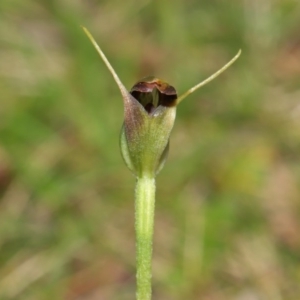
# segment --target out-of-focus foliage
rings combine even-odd
[[[104,1],[34,1],[0,0],[0,298],[12,300],[55,299],[79,300],[134,299],[135,279],[133,178],[123,163],[119,152],[118,139],[123,116],[122,100],[114,81],[81,29],[80,24],[89,28],[128,88],[144,76],[152,74],[167,81],[178,89],[179,94],[210,75],[231,58],[242,47],[243,53],[240,59],[220,77],[191,96],[179,106],[176,123],[171,139],[170,157],[158,180],[153,267],[154,299],[251,300],[261,299],[284,300],[300,299],[300,65],[300,4],[298,0],[266,1],[253,0],[237,1],[206,0]]]

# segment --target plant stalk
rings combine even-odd
[[[151,300],[151,284],[152,270],[151,266],[152,256],[152,250],[154,222],[155,194],[155,178],[145,176],[137,178],[135,193],[135,219],[136,241],[136,252],[137,268],[136,279],[137,283],[136,298],[138,300]]]

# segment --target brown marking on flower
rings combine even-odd
[[[136,135],[138,131],[138,128],[140,128],[144,122],[145,111],[144,111],[142,106],[141,105],[132,95],[128,93],[128,100],[126,104],[125,102],[124,109],[125,113],[124,118],[124,125],[126,129],[126,133],[128,138],[135,138]]]
[[[161,80],[151,76],[143,79],[135,84],[131,89],[130,94],[142,104],[146,111],[150,114],[159,106],[171,107],[176,105],[177,93],[174,87],[165,82]]]

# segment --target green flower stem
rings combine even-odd
[[[152,246],[154,222],[155,194],[155,178],[145,176],[137,178],[135,194],[135,219],[136,243],[137,275],[136,273],[137,285],[136,300],[151,300],[151,281],[152,273],[151,269],[152,251]]]

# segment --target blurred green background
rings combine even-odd
[[[170,154],[166,166],[158,177],[153,266],[154,299],[255,300],[300,300],[300,29],[300,4],[298,0],[257,0],[233,1],[211,0],[99,1],[95,0],[85,1],[34,1],[0,0],[0,299],[41,300],[55,299],[78,300],[134,299],[135,286],[134,215],[134,178],[126,168],[119,152],[118,138],[123,118],[123,107],[120,94],[108,71],[80,27],[84,25],[90,30],[128,89],[138,80],[147,75],[154,75],[174,85],[180,94],[213,73],[230,59],[242,48],[242,56],[232,67],[214,81],[189,97],[178,108],[177,119],[171,138]]]

